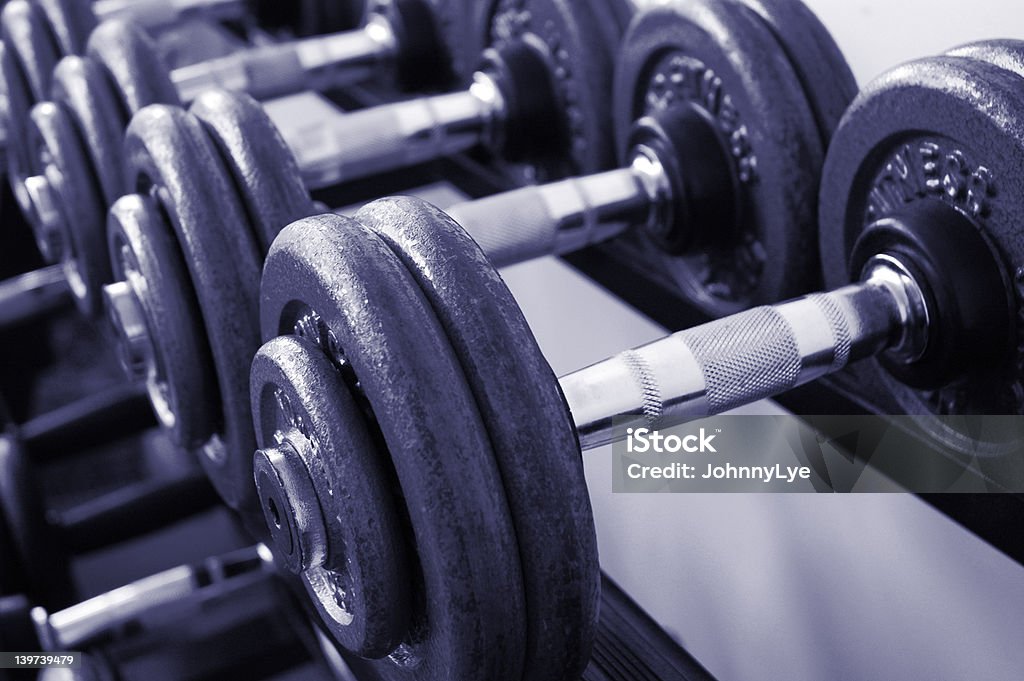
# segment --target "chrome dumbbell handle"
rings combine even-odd
[[[656,219],[659,206],[666,195],[663,176],[656,161],[645,155],[637,155],[629,167],[537,186],[527,187],[455,205],[446,210],[477,242],[495,266],[501,267],[543,256],[565,254],[614,237],[636,225],[646,224]]]
[[[46,316],[72,303],[71,292],[63,271],[60,265],[53,265],[0,281],[0,329],[9,329]]]
[[[170,76],[183,102],[190,102],[202,91],[216,87],[248,93],[259,100],[305,89],[319,91],[348,86],[368,79],[384,65],[394,60],[399,50],[397,37],[390,22],[381,14],[371,14],[365,25],[360,29],[249,49],[228,56],[174,69]]]
[[[845,367],[848,363],[887,350],[912,360],[927,341],[928,312],[922,292],[905,267],[892,256],[879,256],[869,262],[863,282],[825,293],[813,294],[773,306],[763,306],[676,333],[562,377],[560,383],[570,407],[584,450],[619,440],[630,426],[658,427],[715,414],[783,392]]]
[[[477,72],[472,85],[464,91],[415,99],[345,114],[339,112],[306,128],[283,126],[280,131],[295,156],[307,186],[317,188],[373,175],[465,151],[495,135],[506,110],[499,88],[490,76]]]
[[[97,21],[125,17],[147,28],[155,28],[172,24],[191,15],[197,15],[213,21],[241,20],[247,16],[249,9],[247,0],[97,0],[91,5]]]
[[[73,650],[152,613],[160,620],[161,610],[172,609],[178,614],[192,606],[197,616],[207,598],[242,589],[265,580],[273,574],[273,557],[263,544],[222,556],[209,559],[202,564],[179,566],[136,581],[51,614],[41,607],[32,609],[32,617],[43,648],[48,651]]]

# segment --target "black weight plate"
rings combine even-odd
[[[398,2],[375,2],[379,10],[393,17],[403,9],[398,5],[413,5],[417,3],[429,12],[435,29],[449,60],[450,70],[460,81],[467,82],[474,69],[478,66],[479,56],[484,44],[485,35],[480,26],[474,22],[474,8],[477,3],[470,0],[398,0]],[[416,26],[407,27],[415,31]],[[401,20],[396,21],[401,26]]]
[[[649,6],[631,25],[623,42],[616,74],[615,97],[616,136],[624,155],[634,120],[679,106],[694,107],[715,126],[737,184],[738,220],[730,235],[710,247],[682,256],[665,255],[652,244],[641,242],[646,257],[661,264],[691,302],[712,316],[722,316],[756,304],[777,301],[805,291],[815,280],[817,268],[815,252],[817,187],[823,155],[818,129],[800,81],[777,41],[763,21],[746,8],[730,0],[679,1]]]
[[[287,440],[309,469],[320,510],[329,528],[327,562],[302,573],[308,593],[324,624],[345,649],[363,657],[381,658],[398,646],[408,630],[411,605],[411,576],[406,536],[392,490],[395,477],[368,428],[363,411],[350,394],[338,369],[313,341],[296,336],[281,336],[267,342],[254,357],[251,375],[251,402],[259,447],[274,447]]]
[[[14,63],[19,69],[20,77],[13,83],[8,84],[9,89],[21,85],[27,86],[24,99],[30,105],[46,98],[49,93],[50,75],[62,55],[49,31],[45,15],[38,6],[25,0],[11,0],[3,8],[0,18],[0,29],[5,47],[14,59]]]
[[[949,50],[944,53],[948,56],[963,57],[983,61],[1001,68],[1024,78],[1024,41],[1002,39],[1000,40],[989,40],[966,44]]]
[[[220,429],[203,450],[202,462],[220,495],[251,522],[262,522],[252,480],[252,455],[255,445],[248,402],[249,363],[260,345],[257,316],[261,257],[257,245],[250,235],[243,210],[236,199],[228,177],[198,120],[178,107],[153,104],[137,113],[128,127],[125,142],[129,186],[154,198],[164,211],[176,235],[201,310],[217,378],[220,397]]]
[[[177,445],[190,450],[198,449],[217,429],[217,414],[208,407],[219,399],[212,360],[202,326],[200,309],[176,240],[151,197],[131,193],[116,201],[108,213],[106,236],[107,256],[115,280],[127,282],[134,290],[144,313],[150,336],[160,341],[153,343],[154,356],[146,380],[150,401],[161,425],[171,433],[172,439]]]
[[[48,98],[51,74],[59,58],[58,50],[45,30],[45,18],[39,8],[24,0],[11,0],[3,8],[0,18],[0,35],[3,45],[0,61],[7,97],[5,116],[8,174],[12,189],[26,218],[32,213],[22,182],[31,168],[30,151],[26,143],[25,131],[31,107],[34,103]]]
[[[52,87],[52,100],[65,105],[70,110],[91,162],[91,166],[102,192],[103,205],[107,207],[126,192],[122,146],[123,132],[128,122],[127,115],[119,104],[114,88],[97,64],[87,58],[72,55],[63,58],[54,71]]]
[[[524,183],[549,181],[567,175],[591,173],[608,167],[615,161],[610,105],[615,54],[632,9],[628,0],[615,0],[591,3],[578,3],[567,0],[492,0],[477,4],[477,23],[485,28],[487,47],[499,49],[522,40],[541,47],[554,81],[557,98],[556,108],[563,120],[549,124],[563,126],[568,132],[568,156],[553,154],[547,158],[526,159],[526,167],[510,167],[508,171]]]
[[[4,552],[0,559],[5,562],[4,571],[22,572],[15,580],[28,585],[33,601],[46,607],[61,607],[70,604],[74,598],[74,588],[69,567],[70,558],[63,549],[52,527],[46,523],[46,513],[35,482],[32,478],[26,452],[14,436],[6,435],[0,438],[0,522],[5,523],[13,543],[11,553]]]
[[[515,525],[526,595],[527,647],[525,678],[538,681],[577,678],[587,663],[597,618],[600,578],[595,530],[579,447],[573,424],[557,380],[543,356],[513,296],[480,249],[450,217],[419,199],[404,197],[377,200],[358,211],[355,218],[381,235],[410,271],[434,309],[458,357],[487,428]]]
[[[260,104],[249,96],[220,90],[212,90],[199,94],[189,110],[198,118],[220,154],[249,217],[254,236],[265,253],[280,230],[293,221],[316,212],[304,184],[295,158]]]
[[[170,79],[169,71],[160,58],[156,45],[147,34],[131,22],[116,20],[102,22],[88,39],[87,54],[101,69],[109,79],[127,120],[142,107],[156,103],[180,105],[176,89]]]
[[[63,55],[84,54],[86,42],[90,34],[96,26],[96,17],[88,1],[84,0],[34,0],[44,11],[48,19],[50,28]]]
[[[60,258],[77,306],[86,316],[97,317],[103,313],[102,286],[112,279],[106,247],[105,222],[105,204],[80,136],[76,130],[70,113],[63,103],[43,102],[33,107],[27,133],[33,150],[32,161],[37,166],[29,170],[49,177],[63,228]]]
[[[357,389],[372,413],[396,473],[419,559],[419,575],[414,581],[416,607],[411,635],[389,658],[370,665],[381,678],[402,679],[415,672],[418,678],[474,680],[521,679],[524,650],[523,589],[513,528],[502,485],[479,413],[445,332],[412,277],[379,236],[361,224],[334,214],[300,220],[281,231],[267,258],[261,290],[261,321],[265,339],[301,330],[347,371],[347,383]]]
[[[742,4],[751,8],[765,21],[783,48],[803,87],[820,132],[822,148],[826,148],[840,121],[843,114],[858,92],[858,87],[849,65],[831,36],[814,13],[801,0],[738,0]]]
[[[1024,204],[1019,200],[1024,184],[1024,80],[1012,72],[977,59],[951,56],[925,59],[897,67],[868,85],[850,108],[834,138],[826,162],[822,182],[820,210],[822,262],[827,286],[836,287],[860,275],[848,271],[850,254],[857,239],[868,224],[921,202],[943,202],[968,217],[996,248],[1014,285],[1018,310],[1024,293],[1024,231]],[[1013,355],[1015,369],[1006,371],[1000,379],[946,386],[934,391],[918,391],[901,384],[879,368],[867,369],[866,383],[894,402],[903,414],[1024,414],[1024,385],[1020,369],[1024,364],[1024,337],[1020,337]],[[935,419],[925,419],[929,433],[948,446],[972,455],[999,444],[982,442]]]
[[[300,0],[296,2],[283,3],[278,0],[258,0],[254,3],[259,25],[265,27],[287,27],[297,35],[304,36],[349,30],[357,27],[364,14],[364,2],[354,2],[331,0]]]

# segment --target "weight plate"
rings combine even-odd
[[[756,12],[766,23],[784,50],[794,71],[799,79],[819,129],[823,149],[827,149],[829,141],[839,124],[841,117],[858,92],[858,87],[849,65],[830,34],[813,12],[801,0],[738,0]]]
[[[62,103],[41,102],[32,109],[27,133],[30,147],[35,151],[30,155],[34,167],[27,169],[34,175],[44,175],[49,182],[55,201],[54,209],[61,229],[59,253],[65,274],[79,310],[94,319],[103,313],[102,286],[112,280],[106,248],[105,227],[105,204],[80,136],[76,130],[70,113]]]
[[[671,257],[647,242],[641,246],[648,258],[663,265],[689,300],[711,316],[723,316],[753,305],[791,297],[809,288],[816,278],[817,263],[814,251],[816,230],[815,209],[819,174],[823,156],[818,129],[802,87],[788,60],[778,59],[782,49],[760,18],[732,0],[679,1],[651,6],[633,22],[624,40],[615,78],[615,116],[617,140],[624,155],[634,121],[643,115],[664,116],[676,107],[692,107],[714,125],[734,176],[738,219],[726,238],[692,253]]]
[[[92,168],[102,192],[102,206],[109,206],[118,198],[126,193],[122,148],[123,133],[128,121],[112,85],[98,66],[90,59],[72,55],[63,58],[54,71],[51,100],[65,105],[71,113],[91,162]]]
[[[198,118],[217,149],[247,212],[254,236],[265,253],[280,230],[289,223],[316,212],[304,184],[295,158],[260,104],[249,96],[216,89],[199,94],[189,110]]]
[[[358,27],[364,13],[364,2],[338,2],[334,0],[300,0],[296,2],[283,3],[278,0],[258,0],[254,3],[259,26],[287,27],[298,36],[307,36],[349,30]]]
[[[144,106],[157,103],[180,105],[176,89],[170,79],[168,70],[159,56],[156,45],[148,35],[134,24],[128,21],[110,20],[102,23],[89,38],[87,48],[88,55],[108,77],[113,85],[111,89],[117,96],[128,118]]]
[[[5,549],[0,557],[4,564],[4,573],[11,571],[18,576],[15,581],[28,585],[33,602],[49,607],[63,607],[74,601],[74,588],[69,568],[70,558],[63,549],[52,528],[46,522],[46,513],[35,482],[31,475],[26,452],[14,436],[6,435],[0,438],[0,522],[5,523],[13,541],[10,553]]]
[[[461,83],[468,83],[472,73],[478,65],[480,53],[483,48],[485,36],[481,26],[474,22],[474,3],[469,0],[371,0],[367,10],[383,14],[395,29],[403,50],[409,54],[401,57],[398,66],[400,81],[404,70],[410,72],[403,80],[409,80],[412,75],[434,81],[449,80],[416,65],[415,61],[428,62],[437,70],[443,69]],[[423,35],[426,26],[435,34],[427,39]],[[442,54],[435,54],[438,47]]]
[[[977,59],[947,56],[921,60],[895,68],[867,86],[848,111],[830,149],[823,174],[820,205],[821,251],[826,284],[834,288],[860,275],[847,269],[854,244],[868,224],[927,202],[941,202],[969,218],[998,251],[1014,290],[1010,295],[1016,302],[1019,336],[1022,328],[1019,312],[1024,291],[1024,206],[1018,198],[1023,188],[1020,170],[1024,165],[1024,81],[1012,72]],[[902,414],[1024,414],[1024,337],[1017,337],[1012,366],[996,378],[959,383],[928,391],[911,390],[878,367],[862,369],[864,384],[877,388],[882,399],[893,399]],[[999,452],[1000,443],[983,441],[935,419],[923,419],[927,431],[944,444],[969,455]]]
[[[84,53],[86,42],[96,25],[96,17],[90,6],[91,2],[80,0],[34,0],[42,9],[48,20],[49,26],[63,55],[73,54],[79,55]]]
[[[1002,40],[989,40],[966,44],[944,52],[947,56],[962,57],[983,61],[1001,68],[1024,78],[1024,42],[1016,40],[1004,39]]]
[[[230,182],[198,120],[180,108],[166,105],[152,105],[135,114],[126,134],[125,149],[130,187],[153,198],[164,212],[177,237],[201,311],[217,378],[220,397],[219,429],[204,447],[200,458],[219,493],[234,508],[240,510],[249,522],[261,522],[252,481],[252,455],[255,445],[248,402],[248,367],[259,346],[257,314],[260,270],[260,253],[246,226],[243,208],[236,201]]]
[[[513,528],[502,485],[479,413],[443,329],[411,276],[378,235],[357,222],[332,214],[304,219],[285,228],[274,242],[266,261],[261,291],[261,320],[265,339],[300,330],[341,367],[348,383],[373,417],[395,470],[418,555],[411,633],[389,658],[369,664],[381,678],[478,679],[521,679],[524,651],[523,589]]]
[[[526,44],[539,49],[553,83],[557,99],[554,109],[561,120],[544,122],[551,130],[561,126],[565,131],[568,146],[536,155],[508,168],[508,172],[521,183],[545,182],[569,175],[590,173],[609,167],[614,161],[610,102],[614,57],[626,23],[631,15],[631,4],[626,0],[591,3],[577,3],[566,0],[493,0],[477,4],[478,24],[485,27],[488,47],[499,51]],[[522,97],[539,95],[536,81],[521,84]],[[523,133],[537,135],[538,128]]]
[[[525,678],[538,681],[578,678],[588,660],[597,618],[600,578],[594,523],[575,429],[556,378],[542,354],[512,294],[476,244],[451,218],[429,204],[414,198],[404,197],[377,200],[358,211],[355,218],[381,235],[411,273],[435,311],[462,366],[488,432],[515,526],[526,596],[527,648]]]
[[[19,78],[13,83],[8,82],[8,87],[27,86],[24,100],[31,105],[46,98],[49,93],[50,76],[60,58],[61,54],[48,28],[46,16],[38,6],[25,0],[11,0],[3,8],[0,18],[0,33],[6,48],[14,59],[14,64],[19,70]]]
[[[161,425],[170,432],[175,445],[195,451],[217,431],[216,411],[208,407],[219,400],[213,364],[201,324],[201,313],[178,245],[152,197],[132,193],[121,198],[110,209],[107,224],[107,255],[115,280],[128,282],[141,306],[150,339],[160,339],[151,344],[152,356],[148,362],[146,384],[151,403]]]
[[[303,580],[323,623],[346,650],[363,657],[382,658],[400,644],[409,628],[411,574],[405,534],[393,494],[394,475],[382,457],[374,455],[377,444],[366,425],[364,412],[350,395],[339,370],[312,341],[296,336],[275,337],[261,348],[254,359],[251,376],[251,399],[258,444],[262,449],[288,442],[309,472],[316,495],[316,502],[328,528],[326,563],[304,571]],[[271,506],[271,518],[281,511]]]
[[[26,143],[25,128],[33,103],[48,98],[51,73],[59,58],[57,50],[45,30],[45,19],[39,8],[24,0],[11,0],[3,8],[0,18],[0,35],[2,42],[0,62],[7,98],[4,114],[4,123],[7,147],[6,151],[9,181],[23,214],[30,219],[32,208],[23,184],[31,166],[30,151]]]

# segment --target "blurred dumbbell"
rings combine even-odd
[[[107,0],[91,5],[83,0],[15,0],[5,7],[0,23],[4,33],[4,48],[0,57],[7,94],[3,124],[7,138],[6,150],[11,177],[22,178],[27,162],[24,134],[31,105],[51,97],[52,74],[61,56],[92,52],[86,42],[98,18],[127,20],[141,29],[182,23],[197,16],[209,20],[240,19],[252,13],[262,23],[288,19],[293,26],[305,25],[304,20],[338,18],[363,4],[358,0],[338,2],[303,2],[284,9],[277,3],[230,0],[185,0],[177,2],[142,0]],[[398,41],[395,31],[383,36],[381,29],[360,32],[346,40],[296,41],[290,50],[284,46],[256,48],[232,59],[208,62],[208,70],[197,67],[177,74],[186,79],[186,90],[212,78],[244,78],[246,69],[258,68],[266,80],[288,81],[298,68],[321,72],[341,60],[358,58],[354,53],[370,53],[377,57]],[[140,105],[136,99],[160,88],[143,84],[141,91],[117,99],[130,107]],[[107,49],[112,58],[133,59],[131,44]],[[161,63],[160,58],[147,52],[134,58],[142,61],[140,68],[151,68]],[[16,180],[12,186],[24,211],[33,195],[22,190]],[[349,21],[322,22],[317,30],[323,32],[350,27]],[[119,85],[116,74],[131,73],[131,65],[116,64],[109,69]],[[191,49],[203,54],[193,30]],[[126,39],[108,32],[107,43]],[[124,115],[117,107],[102,113]],[[74,91],[65,84],[60,92]],[[337,51],[353,53],[343,56]],[[157,47],[147,45],[154,53]],[[429,27],[421,32],[429,35]],[[383,25],[383,20],[371,23]]]
[[[13,0],[4,5],[0,18],[2,77],[7,101],[3,115],[4,148],[9,143],[16,146],[23,127],[23,120],[32,104],[49,96],[52,72],[61,56],[84,53],[86,40],[98,21],[115,17],[130,18],[152,28],[183,21],[198,14],[213,19],[238,19],[245,13],[247,3],[236,0],[182,0],[167,2],[156,0],[104,0],[94,3],[84,0]]]
[[[177,566],[54,612],[33,605],[23,596],[5,598],[0,623],[0,641],[19,640],[23,647],[12,649],[60,653],[83,650],[93,671],[108,670],[111,678],[140,678],[129,670],[141,668],[164,678],[209,679],[230,672],[250,678],[274,678],[285,670],[310,661],[306,648],[316,648],[313,634],[271,562],[270,552],[262,545],[208,558],[199,564]]]
[[[611,52],[621,29],[625,5],[618,0],[604,0],[581,12],[559,2],[538,2],[526,19],[500,4],[478,30],[460,30],[447,36],[448,43],[474,44],[466,35],[490,33],[489,66],[473,75],[474,83],[467,91],[354,114],[328,111],[314,135],[306,128],[287,138],[299,155],[299,172],[310,186],[322,186],[456,152],[490,140],[516,159],[543,167],[542,175],[560,175],[574,170],[595,169],[607,163],[607,117],[600,102],[610,70]],[[62,251],[70,283],[82,310],[94,315],[101,311],[100,285],[110,280],[101,226],[105,208],[132,187],[124,187],[121,111],[133,112],[148,103],[177,103],[179,94],[147,44],[146,39],[122,24],[103,25],[90,40],[90,58],[66,59],[56,71],[55,103],[36,107],[27,141],[33,149],[22,179],[14,178],[42,248],[55,258]],[[311,136],[324,143],[306,143]],[[507,24],[518,16],[514,30]],[[263,86],[263,81],[239,84]],[[299,77],[284,79],[303,84]]]
[[[361,14],[361,2],[310,0],[292,4],[287,8],[276,7],[278,3],[247,0],[99,0],[12,0],[4,5],[0,21],[6,59],[4,74],[8,87],[24,95],[28,104],[45,99],[49,92],[51,73],[61,57],[85,53],[87,37],[98,24],[109,19],[129,20],[144,28],[156,29],[196,18],[214,22],[239,21],[253,15],[261,25],[287,24],[300,32],[308,32],[312,26],[317,33],[341,30],[353,26],[352,17]]]
[[[253,469],[264,515],[279,561],[302,575],[314,605],[338,644],[346,650],[380,660],[373,667],[386,679],[406,673],[405,659],[427,678],[574,678],[588,652],[596,616],[598,564],[589,503],[572,422],[560,390],[507,290],[479,248],[445,214],[413,199],[382,199],[359,210],[354,220],[328,215],[299,221],[277,236],[264,267],[260,307],[265,344],[254,361],[250,378],[252,409],[260,446]],[[772,267],[802,269],[786,285],[762,291],[765,296],[807,284],[809,265],[789,242],[813,239],[813,209],[824,146],[853,92],[852,78],[828,35],[802,5],[707,1],[660,4],[640,12],[624,38],[615,89],[624,149],[633,119],[672,140],[671,148],[646,137],[642,148],[663,154],[663,164],[687,169],[685,191],[695,182],[723,186],[743,214],[734,218],[737,231],[790,230],[761,237],[785,240]],[[615,171],[635,193],[634,206],[617,206],[624,192],[615,191],[607,205],[642,214],[646,174]],[[531,225],[492,211],[494,229],[529,230]],[[836,74],[827,79],[810,76],[817,67]],[[448,603],[474,603],[473,608],[449,608]],[[795,199],[780,205],[780,194]]]
[[[173,107],[154,106],[137,113],[128,129],[126,146],[132,186],[141,191],[116,202],[109,215],[109,253],[115,282],[105,289],[126,362],[148,378],[158,415],[181,446],[202,449],[208,472],[227,503],[259,520],[251,478],[251,451],[254,445],[248,402],[248,359],[259,344],[257,313],[260,269],[267,247],[284,224],[316,212],[300,167],[262,110],[252,99],[212,90],[200,96],[189,113]],[[537,124],[541,113],[548,128],[566,128],[566,136],[555,149],[524,147],[524,161],[555,167],[596,169],[608,156],[607,116],[599,104],[601,85],[610,79],[610,41],[587,28],[589,13],[561,2],[531,0],[529,17],[522,17],[515,33],[500,39],[493,54],[506,56],[505,66],[478,74],[479,83],[470,91],[412,106],[430,118],[409,121],[419,130],[478,140],[484,132]],[[499,121],[491,117],[498,92],[504,100],[522,102]],[[562,70],[555,52],[571,53],[577,70]],[[460,149],[449,140],[425,142],[432,149]],[[539,65],[548,76],[540,80],[524,75]],[[505,26],[508,9],[494,16],[495,26]]]
[[[154,423],[143,398],[135,392],[119,389],[28,422],[15,433],[0,436],[0,593],[27,592],[35,602],[50,606],[70,603],[75,594],[69,561],[73,555],[84,554],[147,534],[214,507],[217,499],[204,475],[197,470],[173,477],[153,478],[108,492],[57,513],[48,510],[34,473],[39,465],[72,456],[75,452],[105,442],[114,442],[142,431]]]
[[[851,365],[877,360],[874,380],[912,414],[1024,414],[1015,387],[1022,379],[1017,330],[1021,305],[1015,282],[1021,269],[1019,197],[1002,189],[1017,185],[1024,160],[1024,42],[976,44],[896,68],[867,87],[848,110],[833,138],[822,175],[820,241],[826,279],[839,287],[773,306],[757,307],[659,340],[555,380],[506,286],[480,249],[450,217],[413,198],[381,199],[349,219],[330,215],[298,221],[281,232],[267,257],[261,291],[264,344],[254,360],[251,383],[254,419],[262,449],[255,454],[256,479],[268,527],[283,563],[302,573],[313,600],[341,644],[349,647],[364,630],[382,631],[393,657],[380,661],[383,676],[399,675],[396,653],[443,677],[478,649],[473,668],[507,664],[502,647],[521,630],[512,604],[534,585],[538,607],[591,593],[597,559],[579,451],[624,438],[628,426],[664,427],[771,396]],[[1020,481],[1020,442],[987,442],[986,432],[935,420],[934,440],[946,447],[958,437],[964,458],[1008,450]],[[409,583],[405,570],[417,570],[416,594],[394,588]],[[348,593],[389,594],[378,599],[345,597]],[[952,392],[960,402],[929,400]],[[469,603],[475,608],[448,608],[447,603]],[[538,570],[551,551],[550,571]]]
[[[132,114],[149,103],[189,103],[197,93],[214,85],[247,92],[260,99],[308,89],[329,90],[393,70],[406,87],[451,86],[457,64],[465,63],[483,38],[468,22],[469,12],[461,1],[429,3],[418,0],[405,0],[379,7],[360,30],[244,49],[231,55],[167,71],[155,45],[140,28],[128,22],[106,21],[90,36],[85,56],[62,60],[55,70],[56,86],[50,94],[60,112],[48,116],[49,106],[37,115],[46,118],[33,130],[28,120],[30,100],[13,93],[8,116],[10,126],[25,133],[11,148],[10,175],[12,187],[30,224],[34,227],[41,252],[51,261],[57,260],[53,221],[70,212],[89,209],[84,200],[91,199],[106,206],[123,193],[121,136]],[[55,140],[45,135],[55,128],[74,128],[81,138],[64,136]],[[55,167],[49,175],[37,173],[49,158]],[[74,149],[59,148],[55,145],[74,145]],[[81,197],[90,190],[100,195]],[[93,173],[100,178],[96,188]],[[454,23],[450,14],[462,20]]]
[[[45,317],[72,304],[72,297],[61,267],[53,265],[0,281],[0,330],[12,329]]]

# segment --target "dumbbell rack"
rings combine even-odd
[[[686,681],[698,681],[712,678],[694,658],[675,641],[605,574],[602,580],[601,617],[591,662],[584,674],[583,681],[626,681],[639,678]],[[413,191],[417,188],[439,181],[448,182],[467,197],[475,198],[514,188],[513,182],[487,165],[487,158],[465,154],[408,168],[401,173],[350,182],[335,188],[314,194],[314,198],[334,206],[359,205],[384,195]],[[344,109],[364,108],[385,103],[392,97],[389,93],[357,86],[353,86],[331,97]]]
[[[601,616],[591,662],[583,676],[584,681],[624,681],[637,678],[662,679],[666,681],[698,681],[712,678],[702,666],[674,640],[605,574],[602,580]],[[330,205],[359,205],[384,194],[407,192],[440,181],[448,183],[467,196],[474,198],[513,188],[514,183],[491,168],[482,156],[462,155],[413,167],[401,173],[351,182],[313,197]],[[332,95],[332,99],[344,109],[356,109],[388,102],[395,97],[390,92],[356,86]],[[117,372],[110,358],[105,358],[94,371],[98,385]],[[67,442],[58,440],[44,443],[47,450],[70,446],[89,450],[95,443],[89,441]],[[89,333],[81,342],[100,351],[104,342],[102,337]],[[120,583],[137,576],[130,573],[105,577],[113,583]],[[73,326],[86,324],[76,317],[66,322]],[[57,367],[47,372],[60,376],[61,368],[59,361]],[[102,431],[105,423],[100,417],[95,430]],[[118,412],[120,417],[129,418],[134,411]],[[44,387],[42,401],[49,401],[48,389]],[[358,663],[349,663],[358,674]],[[146,419],[152,419],[147,410]]]
[[[709,317],[686,302],[676,287],[655,268],[647,266],[649,257],[627,237],[564,256],[564,261],[663,327],[675,332],[709,321]],[[1024,525],[1024,494],[935,493],[918,495],[936,508],[1018,562],[1024,563],[1024,537],[1011,529]],[[797,414],[867,415],[902,413],[897,405],[872,403],[859,387],[856,370],[848,370],[791,391],[776,399],[780,405]],[[488,167],[485,159],[468,154],[412,168],[402,175],[383,180],[388,195],[444,178],[470,197],[478,197],[512,188],[512,183]],[[906,432],[906,446],[902,448],[915,457],[915,466],[920,470],[935,466],[963,468],[953,456],[913,432]],[[353,182],[328,198],[331,205],[357,204],[381,196],[382,178],[373,178],[372,182]],[[351,98],[340,103],[350,106],[366,106],[380,103],[385,98],[381,93],[354,87],[346,94]],[[900,484],[900,471],[881,471]],[[968,477],[976,476],[971,470],[963,469]]]
[[[603,586],[602,614],[592,663],[584,677],[589,681],[640,678],[707,678],[706,673],[606,576]],[[618,241],[612,244],[593,248],[564,258],[570,265],[664,327],[676,331],[708,320],[677,296],[671,283],[659,278],[646,264],[643,253],[632,249],[628,241]],[[320,198],[330,205],[357,204],[384,194],[397,193],[443,179],[473,198],[512,188],[512,183],[489,168],[485,157],[462,156],[418,166],[400,174],[346,185],[344,189]],[[931,504],[1019,562],[1024,563],[1024,538],[1009,531],[1024,522],[1024,495],[921,495]],[[795,413],[863,414],[898,413],[898,409],[868,402],[858,391],[855,375],[842,374],[790,392],[777,401]],[[361,107],[389,101],[390,93],[354,88],[339,99],[341,104]],[[924,441],[909,433],[907,450],[941,461],[954,460]]]

